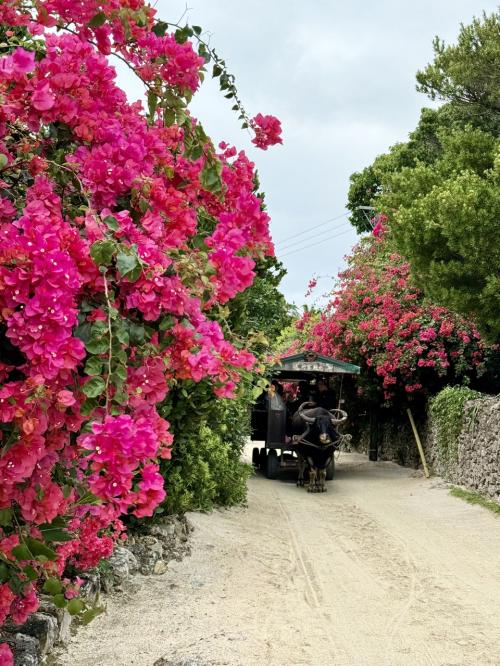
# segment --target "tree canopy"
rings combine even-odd
[[[410,135],[406,143],[396,144],[362,171],[352,175],[348,206],[351,211],[351,222],[361,233],[372,227],[358,207],[370,205],[387,215],[397,249],[408,261],[417,284],[433,301],[475,318],[482,332],[493,341],[500,337],[500,311],[498,267],[500,256],[500,241],[497,233],[499,209],[500,64],[500,13],[484,15],[467,26],[462,25],[455,45],[446,45],[437,37],[434,42],[434,61],[417,74],[417,90],[446,103],[438,109],[423,109],[418,126]]]

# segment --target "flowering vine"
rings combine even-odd
[[[187,107],[212,55],[201,42],[197,52],[189,38],[200,34],[197,27],[168,32],[169,25],[155,20],[155,10],[141,0],[36,0],[8,0],[0,5],[0,332],[0,622],[22,623],[37,607],[39,590],[52,594],[55,604],[90,619],[93,613],[77,595],[79,580],[65,576],[69,565],[83,571],[111,554],[115,539],[124,538],[123,515],[150,516],[166,494],[157,461],[169,457],[172,440],[168,423],[156,411],[171,387],[185,380],[210,380],[216,396],[233,396],[241,374],[254,369],[255,359],[245,348],[226,341],[218,319],[225,303],[253,283],[255,261],[274,253],[268,227],[269,220],[255,191],[254,166],[245,154],[223,143],[216,149]],[[140,77],[147,89],[147,108],[128,101],[107,58],[114,54]],[[255,144],[264,149],[281,141],[279,120],[259,114],[247,124],[255,129]],[[0,663],[10,663],[10,651],[0,644]]]

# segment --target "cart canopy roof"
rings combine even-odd
[[[305,351],[297,354],[281,358],[280,363],[272,368],[273,376],[279,377],[282,380],[298,380],[306,378],[312,374],[347,374],[356,375],[360,374],[360,367],[356,365],[341,361],[309,351]]]

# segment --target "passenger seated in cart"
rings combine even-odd
[[[275,380],[273,380],[267,392],[265,399],[271,410],[275,410],[280,411],[285,409],[285,403],[283,398],[284,388],[280,383]]]
[[[311,387],[309,381],[303,380],[299,382],[297,395],[294,400],[287,402],[286,436],[290,438],[293,433],[292,422],[293,416],[296,412],[302,403],[311,401],[312,399]]]
[[[336,397],[334,392],[330,389],[326,380],[324,379],[319,379],[316,386],[316,391],[313,397],[313,401],[317,404],[318,407],[322,407],[328,410],[335,409],[337,405],[336,404]]]
[[[303,380],[299,382],[298,392],[295,400],[290,405],[290,409],[292,414],[296,412],[301,404],[308,401],[312,400],[310,382]]]

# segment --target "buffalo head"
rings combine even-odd
[[[338,440],[339,435],[334,427],[346,421],[347,417],[347,413],[342,410],[327,410],[323,408],[315,406],[315,403],[307,402],[301,404],[295,417],[308,425],[309,430],[313,430],[314,434],[322,445],[327,445]]]

